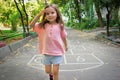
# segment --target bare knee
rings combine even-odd
[[[45,72],[49,74],[51,73],[51,65],[46,65],[45,68]]]
[[[52,72],[49,70],[45,70],[46,73],[49,74]]]

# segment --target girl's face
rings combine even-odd
[[[56,22],[57,14],[54,8],[50,7],[49,7],[47,8],[46,9],[46,19],[51,23],[52,23]]]

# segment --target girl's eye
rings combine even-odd
[[[54,14],[54,12],[51,13]]]
[[[46,13],[46,15],[49,15],[49,13]]]

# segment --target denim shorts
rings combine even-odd
[[[56,64],[60,64],[62,61],[63,57],[61,56],[55,56],[47,55],[43,55],[42,60],[41,60],[44,65]]]

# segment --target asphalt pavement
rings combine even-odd
[[[109,43],[105,43],[100,41],[95,38],[95,36],[97,33],[92,32],[88,33],[68,28],[66,28],[68,34],[67,38],[68,44],[68,51],[65,53],[63,61],[61,65],[60,64],[59,80],[120,80],[120,47],[119,47],[108,42]],[[24,47],[18,49],[16,54],[14,55],[8,56],[6,57],[4,62],[1,62],[0,67],[0,80],[49,80],[48,76],[44,71],[44,67],[41,62],[40,59],[43,57],[39,54],[38,47],[38,39],[37,37],[28,41],[28,43],[23,46]]]

